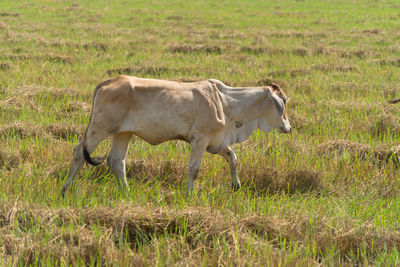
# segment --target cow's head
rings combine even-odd
[[[286,108],[287,100],[286,96],[280,87],[276,83],[272,83],[270,86],[266,87],[267,94],[265,99],[268,105],[267,111],[269,111],[265,114],[267,123],[274,128],[278,128],[281,133],[291,133],[291,126],[288,119],[286,112]]]

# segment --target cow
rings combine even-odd
[[[101,141],[108,137],[112,136],[111,151],[106,161],[116,177],[120,190],[125,191],[130,190],[126,180],[125,165],[125,158],[132,135],[136,135],[151,144],[156,145],[171,140],[182,140],[190,144],[191,148],[188,170],[188,180],[187,185],[188,193],[192,193],[194,180],[198,175],[203,155],[207,152],[220,155],[228,162],[230,169],[231,183],[234,190],[238,190],[241,185],[236,171],[237,157],[229,146],[247,140],[252,133],[257,129],[267,132],[277,129],[282,133],[291,133],[291,127],[286,112],[287,97],[277,83],[262,87],[230,87],[218,80],[212,79],[196,82],[181,82],[126,76],[122,75],[112,79],[106,80],[97,85],[94,92],[91,117],[82,141],[75,147],[67,179],[62,187],[62,196],[72,183],[77,173],[85,162],[95,166],[100,164],[104,159],[94,159],[89,156]]]

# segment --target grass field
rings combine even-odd
[[[395,1],[372,0],[338,1],[307,0],[201,1],[0,1],[0,265],[155,265],[159,266],[180,265],[231,265],[262,266],[363,265],[400,266],[400,178],[396,153],[400,141],[399,106],[388,104],[388,100],[400,96],[400,5]],[[130,193],[121,197],[115,180],[105,164],[95,168],[86,165],[78,176],[73,189],[62,200],[60,191],[67,174],[74,146],[79,143],[89,120],[93,90],[100,81],[120,74],[185,81],[215,78],[233,86],[262,86],[276,81],[291,99],[288,105],[288,113],[293,129],[292,135],[256,132],[246,142],[233,146],[239,160],[238,170],[243,187],[237,192],[230,191],[229,166],[218,156],[208,154],[204,158],[193,198],[186,199],[186,173],[189,157],[189,145],[176,141],[153,147],[136,137],[131,144],[127,159]],[[93,154],[108,154],[110,144],[108,139]]]

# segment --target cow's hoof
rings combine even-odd
[[[239,190],[241,186],[240,183],[236,183],[238,184],[232,184],[232,190],[235,191],[235,192]]]

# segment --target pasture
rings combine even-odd
[[[400,180],[397,147],[400,143],[400,106],[386,103],[391,99],[400,96],[400,5],[395,1],[290,0],[220,1],[70,1],[0,1],[0,265],[131,265],[252,266],[374,265],[391,266],[400,265]],[[83,135],[89,120],[94,88],[99,82],[119,74],[183,81],[191,81],[216,78],[232,86],[264,86],[276,81],[291,99],[287,108],[293,131],[291,135],[255,132],[248,141],[232,146],[238,158],[238,173],[243,186],[237,193],[231,190],[228,164],[219,156],[205,154],[192,198],[186,198],[186,172],[189,159],[189,146],[177,140],[154,147],[135,137],[127,155],[127,176],[131,191],[125,196],[120,194],[115,180],[105,163],[97,168],[85,165],[64,200],[59,194],[67,174],[74,147]],[[108,154],[111,142],[105,141],[94,151],[93,156]]]

